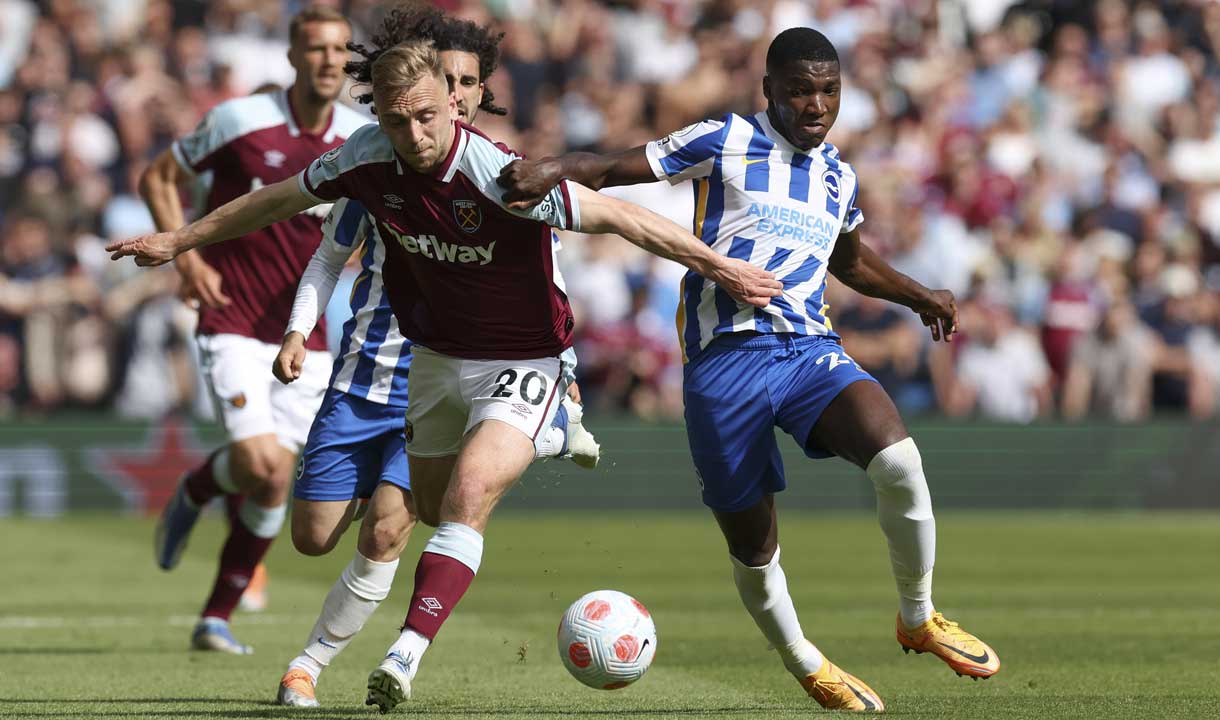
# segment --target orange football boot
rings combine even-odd
[[[859,679],[844,671],[823,657],[823,666],[816,672],[799,681],[809,696],[813,698],[825,709],[867,712],[884,712],[884,704],[876,693]]]
[[[982,641],[962,628],[955,622],[950,621],[937,611],[930,619],[917,628],[909,629],[904,627],[900,615],[897,621],[896,638],[907,654],[912,650],[919,654],[928,652],[936,655],[960,676],[968,676],[976,680],[980,678],[986,679],[1000,670],[1000,661],[995,651]]]

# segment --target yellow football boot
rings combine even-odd
[[[884,712],[884,704],[876,693],[863,682],[836,666],[829,660],[824,658],[822,667],[814,673],[799,681],[809,696],[813,698],[825,709],[870,712]]]
[[[992,676],[1000,669],[1000,660],[994,650],[975,636],[964,630],[956,623],[948,620],[937,611],[930,619],[917,628],[909,629],[904,627],[900,615],[897,621],[897,640],[907,653],[913,650],[918,654],[925,652],[933,653],[945,662],[960,676],[968,676],[975,680]]]

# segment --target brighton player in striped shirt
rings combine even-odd
[[[892,269],[859,240],[862,213],[856,206],[859,177],[825,138],[838,115],[841,87],[839,60],[832,44],[814,29],[796,28],[779,33],[769,48],[762,87],[769,104],[765,112],[697,123],[650,144],[607,156],[582,154],[508,165],[499,179],[511,208],[527,209],[564,177],[596,188],[666,179],[672,183],[692,179],[696,196],[695,233],[719,253],[774,271],[784,285],[783,295],[761,309],[739,303],[691,272],[684,279],[678,321],[684,357],[684,391],[688,437],[705,504],[712,510],[728,543],[735,584],[750,615],[807,692],[825,707],[863,711],[883,710],[882,700],[864,683],[830,663],[802,633],[781,567],[774,495],[787,485],[772,428],[777,426],[792,436],[811,459],[837,455],[863,468],[875,487],[879,520],[888,541],[900,599],[896,635],[903,649],[934,653],[959,674],[984,679],[998,671],[1000,662],[994,650],[934,610],[931,595],[936,529],[920,456],[889,396],[843,350],[831,328],[823,298],[827,271],[857,292],[903,304],[919,314],[934,340],[948,340],[956,330],[956,308],[950,291],[930,290]]]
[[[409,42],[372,53],[348,68],[357,81],[370,83],[379,122],[355,132],[341,148],[325,153],[296,178],[255,191],[174,232],[151,234],[108,244],[113,259],[131,256],[142,266],[161,264],[189,249],[221,242],[315,205],[345,198],[357,200],[375,217],[386,251],[382,276],[396,320],[413,343],[406,431],[412,491],[419,508],[439,507],[437,527],[416,565],[414,589],[401,633],[368,680],[368,702],[387,712],[408,698],[423,656],[473,581],[482,560],[485,531],[496,506],[536,456],[535,438],[553,419],[568,380],[563,353],[571,346],[574,321],[566,296],[554,283],[552,228],[616,234],[646,250],[689,267],[734,300],[762,309],[783,289],[772,272],[717,253],[676,225],[642,208],[564,181],[531,211],[509,211],[495,178],[517,155],[457,120],[455,102],[432,44]]]
[[[272,372],[282,383],[291,383],[300,375],[306,356],[304,345],[331,296],[342,269],[354,251],[360,249],[360,273],[351,292],[352,318],[347,322],[327,395],[311,429],[294,490],[292,529],[296,549],[309,556],[329,553],[355,517],[359,500],[369,500],[354,557],[333,585],[302,650],[290,663],[279,684],[277,703],[290,706],[317,707],[316,686],[322,672],[354,638],[389,592],[400,557],[417,518],[405,455],[404,414],[408,405],[407,384],[412,344],[400,333],[380,277],[386,248],[374,220],[358,201],[338,199],[323,226],[323,240],[301,279],[287,331]],[[483,83],[498,64],[498,36],[472,22],[448,18],[436,9],[391,9],[372,45],[385,48],[418,37],[434,41],[462,121],[473,124],[480,110],[504,115]],[[574,400],[565,397],[553,423],[537,442],[539,458],[567,456],[586,468],[596,466],[600,448],[581,424],[581,408]],[[575,352],[568,348],[568,365],[575,366]],[[562,277],[556,266],[555,282],[563,289]]]

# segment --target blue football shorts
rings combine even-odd
[[[834,337],[785,334],[722,334],[684,367],[685,414],[689,443],[705,505],[716,511],[733,512],[744,510],[759,502],[765,494],[783,491],[787,484],[774,430],[776,425],[794,438],[810,458],[827,458],[833,454],[819,447],[805,447],[809,434],[825,408],[846,387],[858,381],[877,382],[848,355]]]
[[[294,498],[315,501],[336,501],[370,497],[378,483],[385,482],[410,490],[408,462],[405,450],[405,407],[377,403],[333,388],[328,389],[310,430],[294,486]]]

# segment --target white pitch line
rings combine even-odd
[[[147,626],[156,622],[146,617],[126,616],[96,616],[76,617],[54,616],[9,616],[0,618],[0,629],[43,629]],[[317,619],[313,616],[274,614],[243,614],[240,618],[240,624],[267,625],[287,625],[307,623]],[[199,621],[198,616],[172,615],[162,618],[162,624],[173,627],[192,627]]]

